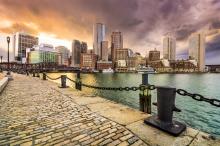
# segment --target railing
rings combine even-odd
[[[61,66],[56,63],[50,62],[41,63],[31,64],[23,64],[14,62],[10,62],[9,64],[6,62],[2,62],[4,63],[0,63],[0,71],[3,70],[8,71],[8,70],[10,71],[19,73],[24,74],[28,72],[31,73],[36,72],[34,73],[40,72],[40,73],[44,72],[55,71],[72,71],[70,72],[77,70],[77,68],[71,67],[62,66],[61,64]]]
[[[149,114],[151,114],[151,93],[149,93],[153,90],[157,90],[157,103],[153,103],[153,105],[157,106],[157,112],[158,112],[156,116],[152,116],[144,120],[145,123],[155,127],[166,132],[175,136],[177,136],[183,132],[186,128],[186,125],[179,122],[173,120],[173,111],[177,112],[181,112],[182,111],[175,106],[175,102],[176,94],[178,94],[182,96],[188,96],[197,101],[201,101],[206,102],[216,107],[220,107],[220,101],[219,99],[211,98],[207,98],[199,94],[194,93],[190,93],[183,89],[178,89],[170,87],[166,87],[151,85],[148,82],[148,74],[142,74],[142,83],[140,86],[124,87],[107,87],[97,86],[86,84],[81,82],[80,74],[79,70],[76,75],[76,80],[71,79],[65,75],[61,75],[60,77],[54,78],[50,77],[45,73],[43,73],[43,80],[47,80],[47,78],[51,80],[56,80],[61,79],[61,88],[67,88],[66,80],[67,81],[68,80],[74,83],[75,83],[75,89],[80,90],[82,90],[82,86],[99,90],[125,91],[140,91],[139,95],[140,111],[145,112]],[[35,77],[40,77],[39,75]],[[34,73],[33,76],[35,76]]]

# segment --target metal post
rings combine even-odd
[[[155,127],[168,133],[172,135],[177,136],[181,133],[186,129],[186,125],[183,124],[177,121],[172,120],[173,116],[173,111],[181,111],[175,107],[175,100],[176,92],[176,88],[166,87],[157,87],[157,107],[158,115],[156,116],[152,116],[144,120],[145,123]]]
[[[26,75],[29,76],[29,73],[27,69],[26,70]]]
[[[46,77],[46,73],[43,73],[43,80],[47,80]]]
[[[35,71],[33,71],[33,77],[35,77]]]
[[[7,51],[8,59],[8,65],[7,69],[8,69],[7,75],[10,75],[9,62],[9,47],[10,41],[10,37],[8,35],[7,39],[8,47],[8,53]]]
[[[82,90],[81,83],[80,75],[80,71],[77,71],[76,79],[75,88],[76,89],[81,91]]]
[[[37,76],[36,77],[40,78],[40,75],[38,70],[37,72]]]
[[[0,56],[1,60],[0,72],[2,72],[3,71],[2,66],[2,60],[3,56]]]
[[[66,83],[66,75],[61,75],[61,87],[59,88],[67,88]]]
[[[151,95],[149,90],[143,90],[145,91],[141,91],[141,93],[139,95],[140,111],[145,112],[149,114],[151,114]],[[142,85],[149,85],[148,80],[148,74],[142,74]]]

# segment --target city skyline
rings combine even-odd
[[[97,0],[89,1],[64,1],[62,6],[59,5],[59,1],[53,1],[53,4],[48,0],[44,0],[40,3],[36,1],[8,1],[0,1],[1,6],[0,8],[2,21],[0,23],[0,32],[7,33],[24,30],[34,34],[39,33],[44,33],[45,37],[58,38],[66,40],[65,44],[67,44],[74,39],[82,40],[87,42],[90,49],[92,48],[92,27],[94,23],[101,22],[105,24],[107,28],[107,40],[110,41],[110,35],[112,31],[119,30],[124,34],[124,44],[125,48],[132,48],[135,52],[139,52],[145,56],[148,51],[156,48],[161,52],[163,48],[162,43],[163,36],[170,33],[176,37],[177,41],[177,58],[186,58],[188,47],[188,38],[190,34],[194,32],[205,31],[207,35],[206,40],[206,60],[207,60],[206,64],[220,64],[220,50],[220,22],[218,21],[220,17],[217,12],[220,8],[220,4],[217,0],[209,1],[201,1],[199,0],[195,2],[178,0],[173,2],[165,0],[161,1],[158,0],[145,2],[143,1],[131,1],[127,0],[117,1],[105,1],[105,2]],[[155,10],[150,9],[150,7],[155,7]],[[26,15],[26,11],[31,14]],[[109,7],[115,9],[106,9]],[[11,11],[12,9],[16,9],[16,11]],[[67,46],[69,50],[71,45]],[[149,11],[145,9],[149,7]],[[98,14],[102,11],[102,15]],[[74,9],[75,12],[71,11]],[[75,9],[75,7],[80,7]],[[63,45],[64,43],[59,44]]]

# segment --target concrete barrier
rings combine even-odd
[[[8,83],[9,79],[8,81],[8,77],[4,77],[4,78],[0,80],[0,94],[2,92]]]

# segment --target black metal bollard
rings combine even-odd
[[[35,72],[33,72],[33,77],[35,77]]]
[[[47,80],[46,77],[46,73],[43,73],[43,80]]]
[[[145,112],[149,114],[151,114],[151,95],[149,90],[143,90],[145,91],[140,91],[139,97],[140,111]],[[142,74],[142,85],[149,85],[148,80],[148,74]]]
[[[80,71],[78,71],[76,77],[75,89],[76,89],[81,91],[82,89],[80,75]]]
[[[67,88],[66,81],[66,75],[61,75],[61,87],[59,88]]]
[[[166,87],[157,87],[157,107],[158,115],[156,116],[152,116],[144,120],[145,123],[155,127],[168,133],[172,135],[177,136],[183,132],[186,129],[186,125],[181,123],[177,121],[172,120],[173,116],[173,111],[176,111],[180,112],[180,110],[175,107],[175,100],[176,92],[176,88]]]
[[[29,73],[26,69],[26,75],[29,76]]]
[[[38,70],[36,77],[40,78],[40,75]]]

